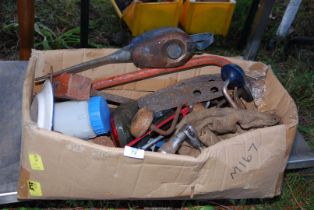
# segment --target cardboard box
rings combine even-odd
[[[259,93],[263,96],[260,101],[256,101],[259,111],[274,111],[281,119],[281,125],[253,130],[221,142],[207,148],[196,158],[188,156],[145,152],[144,159],[135,159],[123,156],[123,148],[111,148],[95,144],[76,138],[38,128],[30,117],[30,107],[33,89],[33,78],[48,73],[52,67],[54,71],[91,59],[108,54],[114,49],[33,51],[28,67],[23,96],[23,121],[21,165],[18,193],[18,199],[157,199],[164,198],[168,199],[189,198],[259,198],[272,197],[280,194],[283,176],[286,164],[295,135],[298,118],[296,105],[274,75],[269,66],[261,63],[229,58],[233,62],[239,65],[250,75],[264,75],[265,80],[261,80],[265,88]],[[202,74],[217,73],[221,69],[211,66],[193,70],[161,76],[150,79],[116,87],[108,91],[137,98],[150,92],[175,83],[180,80]],[[131,64],[115,64],[96,68],[82,74],[91,78],[99,78],[115,74],[119,74],[138,70]]]

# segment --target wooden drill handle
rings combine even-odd
[[[19,28],[20,50],[19,55],[21,60],[28,60],[30,57],[31,53],[31,49],[33,46],[34,23],[34,0],[18,0],[18,14]]]

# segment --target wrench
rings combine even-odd
[[[196,131],[195,130],[191,125],[187,124],[181,128],[178,133],[160,147],[159,152],[169,154],[175,154],[176,152],[184,141],[187,140],[187,142],[197,149],[201,149],[203,147],[201,142],[197,135]]]

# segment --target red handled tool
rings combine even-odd
[[[188,62],[181,66],[172,68],[161,68],[143,69],[125,74],[110,77],[97,80],[92,83],[92,89],[90,83],[90,79],[80,75],[71,76],[71,74],[65,73],[54,78],[53,83],[54,87],[54,91],[57,97],[77,100],[80,99],[87,99],[94,94],[99,90],[140,80],[161,75],[173,73],[190,69],[211,65],[222,67],[223,66],[232,62],[224,58],[218,56],[212,55],[207,55],[205,56],[195,57],[189,60]]]
[[[224,58],[218,56],[212,55],[208,55],[206,56],[194,57],[182,66],[171,68],[159,68],[143,69],[125,74],[110,77],[97,80],[92,83],[92,88],[98,90],[128,83],[144,79],[161,75],[173,73],[190,69],[211,65],[222,67],[223,66],[232,62]]]

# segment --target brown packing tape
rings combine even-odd
[[[243,67],[245,71],[251,73],[260,68],[267,73],[265,95],[259,110],[264,111],[274,111],[281,117],[284,125],[280,125],[248,132],[218,143],[204,150],[201,155],[196,158],[182,155],[165,155],[157,153],[146,152],[143,160],[134,159],[123,156],[123,149],[106,147],[54,132],[38,129],[29,116],[29,105],[31,100],[32,78],[34,69],[38,77],[49,71],[49,65],[53,65],[55,70],[89,59],[107,54],[114,50],[95,49],[97,50],[84,49],[77,50],[34,51],[25,85],[23,99],[23,135],[21,161],[21,167],[28,171],[30,178],[41,183],[43,193],[43,197],[31,197],[21,193],[20,198],[27,199],[127,199],[179,198],[198,197],[215,198],[243,198],[272,197],[279,194],[284,169],[286,164],[288,151],[291,146],[297,123],[297,112],[294,102],[280,84],[267,65],[230,58],[231,61]],[[140,81],[105,91],[133,98],[137,98],[158,88],[162,88],[179,80],[201,74],[218,73],[220,69],[212,66],[199,69],[153,78],[144,82]],[[120,64],[100,67],[84,73],[92,77],[100,77],[137,70],[132,64]],[[31,152],[41,154],[45,167],[44,171],[31,171],[27,155]],[[149,90],[149,83],[154,83],[153,87]],[[23,180],[22,173],[19,178]]]

